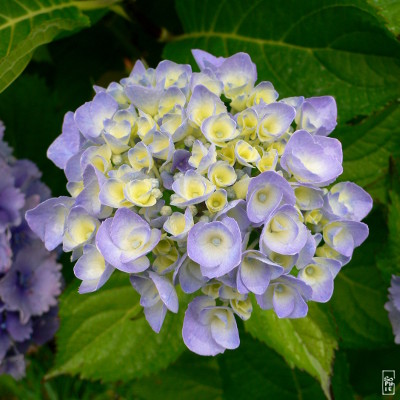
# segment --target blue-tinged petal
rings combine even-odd
[[[50,251],[55,249],[62,241],[66,218],[70,209],[74,203],[74,199],[62,196],[58,198],[52,198],[45,201],[26,213],[26,219],[30,228],[36,233],[45,244],[46,248]]]
[[[163,93],[163,91],[161,88],[145,87],[138,85],[129,85],[125,87],[125,92],[128,97],[131,101],[133,105],[142,111],[149,115],[154,116],[157,114],[160,100]]]
[[[86,103],[77,109],[75,113],[75,122],[82,134],[89,140],[96,140],[102,133],[104,126],[104,121],[111,118],[118,109],[118,103],[112,96],[104,92],[96,94],[92,101]]]
[[[153,330],[157,333],[159,333],[161,329],[167,312],[167,308],[164,304],[164,303],[160,301],[153,305],[154,306],[144,308],[144,312],[146,319]]]
[[[255,223],[259,223],[265,221],[278,206],[283,202],[290,205],[294,205],[296,200],[293,189],[287,181],[287,180],[274,171],[266,171],[256,177],[251,179],[248,189],[247,196],[247,212],[249,220]]]
[[[216,343],[227,349],[234,349],[239,347],[240,342],[239,335],[234,315],[231,309],[222,307],[218,307],[214,309],[212,322],[211,323],[211,332],[212,336]]]
[[[50,146],[47,151],[47,157],[54,162],[55,165],[62,169],[65,169],[68,160],[73,156],[78,153],[82,145],[84,139],[81,135],[77,126],[74,119],[74,115],[72,112],[68,112],[64,118],[62,130],[62,134],[56,138],[54,142]]]
[[[335,99],[330,96],[323,96],[319,97],[314,97],[305,99],[296,117],[296,121],[299,129],[304,129],[315,135],[327,136],[333,131],[337,124],[337,108]]]
[[[201,322],[200,321],[200,313],[207,307],[211,307],[215,306],[215,300],[207,296],[198,296],[188,305],[183,324],[182,335],[185,345],[192,351],[200,355],[214,355],[225,352],[225,348],[217,343],[212,336],[210,326]]]

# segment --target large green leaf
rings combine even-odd
[[[344,0],[310,0],[306,1],[288,0],[281,1],[261,0],[250,2],[243,0],[202,1],[190,0],[176,0],[177,10],[186,33],[177,37],[165,47],[164,57],[179,62],[193,62],[189,49],[200,48],[219,56],[226,56],[242,51],[249,53],[258,68],[259,79],[272,81],[281,97],[302,95],[307,97],[331,94],[337,99],[340,121],[347,121],[358,115],[367,115],[389,101],[397,98],[400,90],[400,46],[382,25],[381,19],[376,16],[376,10],[364,1]]]
[[[341,348],[364,348],[383,347],[391,345],[393,341],[393,337],[391,328],[384,305],[387,300],[387,286],[383,281],[379,270],[376,264],[381,249],[385,246],[387,235],[383,215],[380,209],[376,209],[365,221],[370,227],[370,236],[360,249],[356,249],[351,262],[342,268],[335,280],[335,290],[329,305],[333,312],[339,335],[341,339]]]
[[[219,356],[220,372],[223,379],[224,399],[247,400],[259,400],[270,399],[289,400],[308,399],[317,400],[324,399],[324,395],[318,382],[306,373],[289,367],[282,358],[272,350],[258,341],[245,334],[241,334],[241,343],[240,348],[234,351],[227,352],[223,355]],[[288,342],[288,347],[292,344]]]
[[[387,245],[382,250],[377,258],[377,264],[382,273],[383,278],[388,287],[390,284],[392,275],[400,275],[400,247],[399,245],[400,229],[400,158],[398,159],[391,159],[390,181],[391,187],[389,193],[388,213],[387,218],[388,230],[389,232]]]
[[[159,374],[150,376],[133,382],[127,386],[127,387],[130,399],[134,393],[135,397],[144,400],[174,400],[179,399],[202,400],[216,400],[222,398],[222,384],[219,367],[216,359],[208,357],[201,357],[193,353],[185,352],[178,361]]]
[[[334,328],[327,314],[320,309],[315,303],[310,303],[307,317],[299,319],[279,319],[273,310],[263,311],[259,307],[255,307],[251,317],[245,324],[246,330],[250,332],[253,336],[262,341],[275,350],[284,357],[290,366],[299,368],[306,371],[319,380],[323,389],[327,396],[329,396],[330,378],[332,371],[332,364],[334,357],[334,351],[337,347]]]
[[[46,0],[42,1],[32,0],[2,0],[0,7],[0,92],[6,88],[24,69],[30,60],[34,49],[43,44],[52,41],[60,32],[67,31],[72,31],[89,25],[89,18],[83,15],[72,0]]]
[[[334,131],[334,135],[342,142],[344,157],[343,167],[344,171],[340,178],[341,181],[348,180],[353,181],[373,192],[380,185],[387,175],[389,171],[389,161],[390,157],[400,156],[400,132],[398,126],[398,122],[400,119],[400,104],[395,102],[376,113],[358,123],[358,124],[339,127]]]
[[[126,380],[147,375],[156,372],[165,367],[176,359],[184,349],[181,333],[183,317],[184,313],[182,307],[178,315],[168,313],[161,331],[158,335],[152,331],[144,317],[138,295],[129,283],[128,275],[117,271],[107,284],[97,293],[86,295],[78,295],[75,284],[62,295],[60,302],[60,312],[61,326],[57,336],[57,344],[58,350],[55,366],[48,376],[52,377],[62,374],[79,374],[82,378],[101,379],[106,382],[118,380]]]
[[[376,8],[378,13],[382,16],[388,29],[396,35],[400,34],[400,2],[397,0],[368,0],[368,2]]]

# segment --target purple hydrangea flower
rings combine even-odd
[[[330,96],[322,96],[320,97],[314,97],[305,99],[296,117],[296,121],[299,129],[304,129],[311,133],[316,135],[327,136],[333,131],[337,124],[337,108],[335,99]]]
[[[198,296],[189,305],[185,315],[182,333],[183,339],[187,347],[192,351],[201,355],[215,355],[223,352],[227,349],[234,349],[238,347],[240,343],[237,326],[233,312],[230,308],[216,306],[215,300],[208,296]]]
[[[167,309],[177,314],[179,306],[178,298],[173,284],[165,277],[150,271],[141,275],[131,275],[130,280],[132,285],[141,295],[140,303],[144,309],[145,317],[154,331],[158,333],[161,328],[166,315]]]
[[[265,221],[281,204],[294,205],[296,201],[293,189],[287,181],[281,176],[275,172],[271,171],[266,171],[251,180],[248,188],[247,197],[247,213],[250,221],[257,224]]]
[[[157,229],[151,229],[147,222],[134,212],[126,208],[120,208],[116,213],[114,217],[106,219],[101,225],[96,236],[96,246],[106,261],[119,270],[130,273],[135,272],[141,272],[147,269],[150,265],[149,259],[145,256],[158,244],[162,233]]]
[[[203,275],[209,278],[219,277],[229,272],[234,268],[239,265],[241,258],[241,243],[237,239],[241,237],[241,233],[237,223],[233,218],[225,217],[222,221],[218,221],[207,223],[200,222],[194,225],[189,232],[187,246],[189,258],[199,264]]]
[[[354,250],[368,235],[368,227],[361,222],[371,209],[373,201],[364,190],[351,182],[343,182],[328,188],[342,172],[342,149],[339,140],[327,137],[336,125],[336,102],[331,96],[305,98],[301,96],[281,99],[272,82],[257,82],[257,69],[248,54],[240,53],[227,57],[216,57],[202,50],[192,50],[201,72],[193,73],[191,67],[164,60],[155,68],[147,68],[138,60],[129,77],[112,83],[106,88],[95,87],[94,99],[65,116],[62,133],[49,148],[48,155],[65,173],[70,197],[49,198],[37,187],[37,170],[21,165],[13,172],[14,181],[8,184],[27,194],[24,205],[6,211],[6,219],[24,209],[34,208],[27,212],[28,223],[50,250],[62,243],[64,251],[71,251],[75,276],[82,281],[79,293],[95,292],[103,286],[115,269],[129,274],[132,285],[140,294],[145,316],[153,330],[160,332],[167,310],[176,312],[179,306],[175,286],[194,296],[186,312],[182,336],[189,349],[199,354],[214,355],[239,346],[235,315],[244,320],[251,318],[253,293],[262,309],[273,309],[280,318],[301,318],[308,313],[307,301],[326,302],[332,296],[335,276],[350,259]],[[0,260],[5,270],[17,245],[3,236],[0,241]],[[14,238],[21,239],[27,234],[24,226]],[[16,232],[7,225],[1,232]]]
[[[56,254],[47,252],[39,239],[29,227],[24,217],[25,212],[50,196],[50,190],[40,181],[41,173],[35,164],[28,160],[16,160],[11,154],[11,150],[2,140],[2,134],[0,125],[0,170],[2,177],[0,184],[0,366],[0,374],[10,374],[17,380],[25,375],[25,363],[24,354],[31,344],[42,344],[52,338],[58,326],[57,311],[57,297],[61,291],[61,266],[56,263]],[[40,228],[43,239],[47,230]]]
[[[0,296],[5,304],[7,309],[20,312],[21,322],[26,323],[33,316],[40,315],[47,311],[53,306],[57,304],[57,297],[61,291],[61,282],[60,265],[56,263],[54,254],[49,254],[38,241],[24,248],[16,255],[12,266],[6,275],[0,282]]]
[[[270,283],[268,288],[263,295],[256,295],[257,301],[261,308],[267,310],[273,308],[279,318],[300,318],[306,316],[308,311],[308,307],[306,302],[312,297],[312,288],[302,281],[294,277],[288,275],[284,275]]]
[[[385,304],[385,308],[388,312],[390,321],[392,325],[393,331],[395,338],[395,343],[400,344],[400,276],[394,276],[393,274],[391,281],[391,285],[389,289],[389,301]]]
[[[292,135],[287,144],[281,159],[281,165],[284,170],[292,174],[297,181],[301,183],[309,183],[318,186],[325,186],[334,181],[343,172],[342,163],[343,159],[341,143],[336,139],[319,136],[313,136],[305,130],[299,130]]]

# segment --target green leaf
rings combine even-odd
[[[332,370],[332,364],[334,356],[334,351],[337,347],[334,328],[327,314],[315,303],[309,303],[309,312],[307,317],[299,319],[279,319],[273,310],[265,311],[256,306],[251,317],[245,324],[246,330],[258,339],[262,341],[272,348],[284,357],[290,366],[301,368],[320,381],[323,390],[329,398],[330,377]]]
[[[377,198],[386,203],[387,189],[386,185],[382,185],[389,171],[389,160],[391,156],[400,156],[400,135],[394,133],[397,129],[400,118],[400,104],[396,102],[390,105],[366,119],[362,120],[359,124],[350,126],[340,127],[334,131],[334,135],[341,141],[343,149],[344,157],[343,167],[344,171],[339,180],[344,181],[349,180],[355,182],[363,187]],[[383,195],[381,194],[382,190],[383,186]]]
[[[344,352],[338,351],[335,356],[333,376],[332,377],[332,389],[335,399],[346,400],[354,400],[354,392],[349,379],[349,365],[346,358],[346,354]]]
[[[184,349],[181,333],[183,317],[183,307],[178,315],[168,313],[160,334],[154,333],[145,319],[139,301],[139,297],[129,282],[128,275],[116,272],[104,288],[94,294],[82,295],[77,294],[77,285],[73,285],[61,296],[60,305],[60,314],[61,326],[57,336],[57,344],[58,350],[55,366],[47,377],[52,377],[62,374],[79,374],[81,378],[100,379],[105,382],[130,379],[145,376],[164,368],[179,357]]]
[[[43,1],[31,0],[3,0],[0,17],[0,92],[4,90],[24,69],[30,60],[34,49],[43,44],[51,41],[60,33],[64,31],[71,31],[82,28],[89,25],[89,20],[85,15],[84,16],[72,0],[47,0]]]
[[[400,229],[400,159],[391,159],[391,174],[392,187],[389,193],[388,213],[387,220],[389,233],[387,245],[381,251],[377,260],[377,264],[382,273],[383,277],[388,287],[390,284],[392,275],[400,275],[400,249],[399,245]]]
[[[320,386],[316,380],[312,378],[306,373],[289,367],[282,357],[277,354],[262,343],[243,333],[241,336],[241,344],[239,349],[227,352],[218,358],[224,385],[224,398],[228,399],[243,400],[251,399],[256,400],[273,399],[286,400],[309,399],[316,400],[325,398]]]
[[[250,3],[244,0],[216,1],[176,0],[177,10],[186,34],[175,37],[165,48],[164,57],[179,62],[194,63],[189,50],[196,48],[207,50],[217,56],[227,56],[241,51],[249,53],[258,68],[259,80],[270,80],[275,86],[281,97],[333,95],[337,99],[340,121],[347,121],[359,115],[366,115],[398,97],[400,89],[400,44],[384,29],[375,9],[364,1],[344,0],[311,0],[300,2],[296,0],[275,1],[271,0],[259,0]]]
[[[390,31],[395,35],[400,35],[400,2],[397,0],[368,0],[369,3],[377,9],[378,14],[382,16],[385,21],[385,24]]]
[[[60,97],[46,85],[45,80],[31,75],[25,74],[0,95],[0,119],[5,123],[5,140],[14,148],[14,155],[18,158],[27,158],[36,163],[43,174],[43,180],[53,190],[53,194],[57,196],[66,193],[65,186],[65,178],[63,172],[45,157],[47,149],[60,132],[63,115],[60,105]]]
[[[128,388],[129,398],[134,394],[138,398],[145,400],[171,400],[182,399],[199,400],[222,399],[222,382],[220,376],[219,366],[215,358],[209,358],[201,357],[193,353],[185,352],[178,361],[160,373],[152,376],[135,381],[129,384]]]
[[[388,346],[393,343],[392,331],[384,305],[387,300],[387,288],[376,265],[376,259],[379,255],[380,250],[385,246],[387,235],[386,227],[382,222],[383,218],[382,210],[376,209],[364,220],[370,226],[370,235],[361,248],[355,250],[352,261],[348,265],[344,266],[336,278],[334,293],[329,305],[333,312],[339,335],[341,339],[341,348],[368,348]]]
[[[356,350],[346,350],[346,356],[350,369],[350,381],[354,390],[357,394],[357,399],[367,399],[371,400],[374,398],[383,400],[389,398],[398,400],[398,395],[400,388],[398,374],[400,363],[400,346],[393,344],[388,349]],[[382,370],[396,370],[395,382],[397,386],[395,396],[381,396],[382,390]],[[343,398],[337,397],[341,400]]]

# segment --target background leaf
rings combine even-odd
[[[87,295],[78,295],[77,290],[77,285],[72,285],[60,298],[60,316],[61,324],[57,337],[57,353],[55,366],[48,376],[51,377],[66,373],[71,374],[79,374],[82,378],[101,379],[106,382],[118,380],[125,380],[148,375],[166,367],[180,355],[184,349],[181,333],[183,318],[184,306],[177,315],[168,314],[161,331],[158,335],[152,331],[144,317],[139,301],[139,296],[132,287],[126,275],[117,271],[101,291]]]
[[[335,280],[335,287],[333,296],[328,305],[332,311],[337,325],[338,333],[341,339],[340,344],[341,348],[362,348],[387,347],[393,343],[393,337],[386,310],[384,310],[384,304],[387,300],[387,287],[384,283],[376,264],[380,251],[385,244],[387,239],[386,227],[381,222],[383,218],[382,210],[377,209],[369,215],[365,221],[370,227],[370,235],[361,248],[355,250],[352,261],[341,269]]]
[[[399,1],[395,0],[368,0],[368,2],[376,8],[378,13],[382,16],[388,29],[396,35],[400,34],[400,5]]]
[[[220,370],[217,359],[209,357],[201,357],[189,352],[185,352],[179,359],[165,371],[136,381],[128,386],[129,391],[126,393],[133,394],[142,400],[174,400],[179,399],[202,400],[221,399],[223,395],[222,384],[222,380],[220,376]]]
[[[1,5],[0,12],[0,92],[4,90],[24,69],[30,60],[34,49],[43,44],[52,41],[61,31],[71,31],[88,26],[90,22],[89,18],[82,14],[73,1],[69,0],[47,0],[43,1],[29,0],[4,0]]]
[[[259,80],[271,80],[281,97],[333,95],[337,99],[340,121],[345,122],[359,115],[366,115],[398,97],[400,89],[400,46],[382,26],[381,19],[376,16],[376,10],[363,1],[345,0],[311,0],[304,2],[293,0],[276,1],[268,0],[257,0],[250,4],[243,0],[220,1],[216,6],[215,1],[176,0],[177,8],[185,33],[176,37],[165,48],[164,57],[179,62],[194,64],[189,50],[196,48],[204,49],[218,56],[227,56],[241,51],[249,53],[258,70]]]
[[[355,125],[340,126],[334,131],[332,136],[338,137],[342,144],[344,157],[343,168],[343,173],[339,178],[340,181],[352,181],[362,186],[376,198],[383,202],[387,202],[387,194],[388,182],[385,182],[389,171],[389,161],[390,157],[400,156],[400,132],[398,126],[400,118],[400,104],[397,102],[386,107]]]
[[[334,350],[337,349],[337,344],[334,327],[328,316],[323,312],[317,304],[313,303],[309,303],[309,311],[307,317],[298,319],[279,319],[273,310],[264,311],[255,305],[251,318],[245,323],[246,330],[251,333],[254,337],[265,343],[284,357],[290,366],[304,370],[320,381],[322,388],[327,396],[329,396],[330,378],[332,371],[332,364],[334,357]]]
[[[400,275],[400,249],[399,245],[400,229],[400,158],[395,159],[391,159],[390,167],[390,174],[389,179],[390,183],[388,211],[387,220],[389,235],[387,245],[382,249],[377,258],[377,264],[382,273],[385,283],[390,286],[392,275]]]
[[[241,336],[241,344],[240,348],[233,352],[229,352],[219,357],[220,369],[223,378],[224,396],[225,399],[245,400],[250,399],[254,400],[271,399],[289,400],[302,399],[310,399],[317,400],[325,398],[318,382],[305,373],[298,370],[290,368],[280,356],[270,349],[258,341],[243,333]]]

